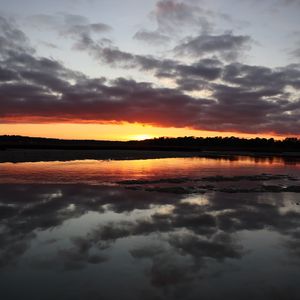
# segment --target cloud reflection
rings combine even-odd
[[[184,291],[192,292],[200,281],[223,276],[223,272],[233,272],[232,262],[240,260],[247,255],[247,250],[240,239],[239,232],[265,230],[286,236],[285,246],[299,262],[299,238],[300,212],[294,204],[287,202],[285,193],[276,194],[240,193],[231,194],[213,191],[204,195],[188,196],[139,190],[131,190],[116,186],[54,185],[1,185],[0,204],[1,225],[0,230],[0,265],[1,269],[16,267],[32,249],[32,245],[40,232],[63,229],[69,221],[76,222],[91,213],[97,213],[99,221],[87,227],[84,234],[69,234],[64,242],[54,238],[44,242],[42,249],[52,249],[50,255],[44,255],[42,250],[37,256],[30,256],[30,265],[32,269],[77,272],[92,266],[98,266],[111,263],[113,250],[126,241],[128,254],[135,262],[144,266],[144,276],[152,288],[160,290],[167,299],[174,299]],[[105,214],[115,214],[113,218],[105,219]]]

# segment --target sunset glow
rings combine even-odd
[[[277,137],[299,136],[300,103],[299,98],[300,77],[299,54],[299,42],[295,33],[300,25],[297,1],[290,1],[283,8],[277,0],[274,11],[266,1],[257,6],[248,4],[253,0],[237,2],[233,0],[206,1],[155,0],[145,1],[108,1],[59,1],[60,10],[46,2],[37,7],[34,1],[28,1],[26,10],[20,9],[17,0],[12,0],[3,5],[0,16],[1,63],[0,76],[0,134],[23,135],[77,139],[127,140],[134,139],[141,140],[154,137],[197,136]],[[264,25],[272,23],[272,29]],[[281,45],[289,45],[285,50]],[[280,33],[273,37],[275,31]]]
[[[138,134],[140,135],[136,135],[132,136],[132,138],[130,139],[135,140],[144,140],[153,138],[153,136],[148,134]]]
[[[85,139],[108,140],[140,140],[149,138],[166,137],[191,136],[199,137],[228,136],[247,137],[245,138],[260,137],[281,139],[285,137],[283,136],[271,134],[248,134],[233,132],[219,132],[195,130],[187,128],[168,128],[148,126],[140,124],[67,124],[0,124],[0,135],[17,135],[37,137],[43,137],[67,139]]]

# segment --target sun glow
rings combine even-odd
[[[168,128],[158,127],[136,123],[132,124],[127,123],[113,124],[75,124],[71,123],[43,124],[30,124],[17,123],[13,124],[0,124],[0,135],[20,135],[36,137],[43,137],[69,139],[84,139],[107,140],[142,140],[165,136],[166,137],[195,136],[196,137],[231,136],[251,138],[256,136],[269,138],[271,137],[284,138],[280,136],[275,136],[272,134],[245,134],[234,132],[221,132],[205,131],[186,128]]]
[[[139,135],[134,135],[130,137],[130,139],[135,140],[142,140],[151,139],[155,137],[149,134],[137,134]]]

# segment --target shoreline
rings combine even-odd
[[[199,157],[205,158],[226,159],[234,160],[241,156],[247,156],[249,157],[266,159],[271,158],[278,158],[284,161],[300,161],[300,152],[261,152],[239,151],[191,151],[147,150],[126,150],[114,149],[110,150],[106,149],[101,150],[95,149],[78,150],[74,149],[62,150],[64,149],[8,149],[0,151],[0,163],[8,163],[54,161],[92,160],[132,160],[149,159],[170,158]]]

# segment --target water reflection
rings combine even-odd
[[[254,157],[241,156],[232,158],[173,158],[117,161],[115,160],[99,161],[95,160],[86,160],[66,162],[5,163],[0,163],[0,183],[7,183],[78,183],[99,184],[131,179],[146,179],[165,178],[177,176],[186,177],[210,176],[222,173],[225,176],[258,174],[264,172],[271,173],[296,174],[299,170],[300,165],[296,163],[292,165],[285,164],[283,160],[277,157],[262,158]]]
[[[185,195],[142,190],[133,190],[120,186],[101,186],[62,184],[1,184],[0,189],[0,273],[1,299],[31,299],[225,299],[297,299],[300,291],[298,280],[300,273],[300,211],[296,193],[228,193],[213,191],[203,194]]]

